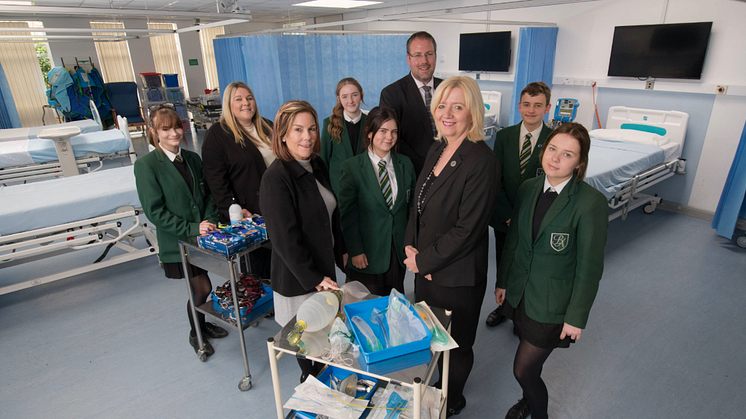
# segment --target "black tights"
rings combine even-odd
[[[194,300],[196,305],[199,306],[205,303],[212,290],[212,286],[208,275],[207,273],[190,278],[190,284],[193,294]],[[196,335],[196,331],[194,321],[192,317],[191,306],[188,300],[187,307],[188,317],[191,329],[191,333]],[[201,328],[204,328],[205,320],[204,314],[198,312],[197,317]]]
[[[522,388],[523,392],[523,397],[526,398],[530,407],[532,419],[547,419],[548,394],[546,386],[541,378],[541,374],[543,365],[553,350],[541,348],[535,346],[522,339],[519,345],[514,361],[514,375]]]

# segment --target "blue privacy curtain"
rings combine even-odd
[[[716,229],[718,235],[731,239],[733,235],[738,218],[746,218],[746,126],[745,124],[736,154],[732,164],[711,226]]]
[[[260,114],[272,120],[281,104],[289,100],[300,99],[308,101],[317,111],[320,121],[329,116],[336,102],[335,89],[339,80],[345,77],[355,77],[363,87],[365,103],[361,108],[369,110],[379,103],[381,89],[407,74],[409,70],[406,60],[406,35],[262,35],[248,37],[215,39],[214,46],[221,94],[229,83],[235,81],[245,81],[255,93]]]
[[[0,65],[0,129],[15,128],[20,128],[21,124],[10,88],[5,75],[2,65]]]
[[[514,74],[514,79],[510,113],[510,125],[515,125],[521,121],[518,106],[520,99],[520,93],[527,84],[538,81],[544,81],[551,89],[553,77],[558,27],[525,27],[520,29]],[[548,114],[543,120],[548,121]]]

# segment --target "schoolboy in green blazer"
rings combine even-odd
[[[550,100],[551,92],[548,86],[542,82],[534,82],[529,84],[522,90],[519,105],[519,111],[523,120],[518,124],[504,128],[497,132],[493,150],[501,164],[501,180],[494,212],[490,224],[494,228],[497,267],[499,267],[509,222],[516,200],[518,189],[523,182],[537,176],[541,173],[540,151],[552,130],[544,124],[542,118],[548,113],[551,108]],[[528,132],[536,138],[538,133],[538,138],[530,139],[531,147],[530,156],[522,171],[521,164],[522,145]],[[505,318],[500,314],[499,307],[488,315],[487,326],[496,326]]]

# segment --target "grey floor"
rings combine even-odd
[[[273,418],[274,401],[265,340],[281,329],[271,318],[245,331],[254,388],[241,393],[236,386],[244,371],[237,336],[212,341],[217,353],[204,363],[200,362],[187,342],[188,326],[185,310],[186,287],[182,281],[165,279],[154,256],[0,297],[0,418]],[[746,251],[716,235],[707,222],[661,211],[648,216],[637,210],[626,221],[616,220],[610,224],[604,277],[583,338],[568,350],[556,350],[546,363],[543,374],[550,393],[549,413],[551,418],[742,418],[746,409],[746,332]],[[459,418],[502,418],[509,407],[522,396],[512,374],[512,361],[518,342],[507,323],[493,329],[481,324],[476,341],[476,362],[465,392],[468,403]],[[87,263],[98,257],[97,252],[86,251],[0,270],[0,286]],[[298,381],[299,372],[295,360],[286,356],[279,361],[283,395],[287,400]],[[494,299],[489,292],[482,307],[483,319],[494,307]],[[413,293],[412,278],[406,280],[407,294]],[[213,276],[213,286],[226,280]],[[494,278],[494,265],[490,265],[490,278]]]

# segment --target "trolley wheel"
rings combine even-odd
[[[202,349],[200,349],[197,354],[198,355],[198,359],[202,362],[206,362],[207,358],[207,356],[204,350]]]
[[[247,391],[251,389],[252,385],[250,376],[246,376],[239,381],[238,386],[238,387],[240,391]]]
[[[656,210],[656,206],[655,205],[651,203],[652,204],[648,204],[643,207],[643,211],[647,214],[651,214]]]
[[[737,238],[737,243],[739,247],[744,248],[746,249],[746,235],[742,236]]]

